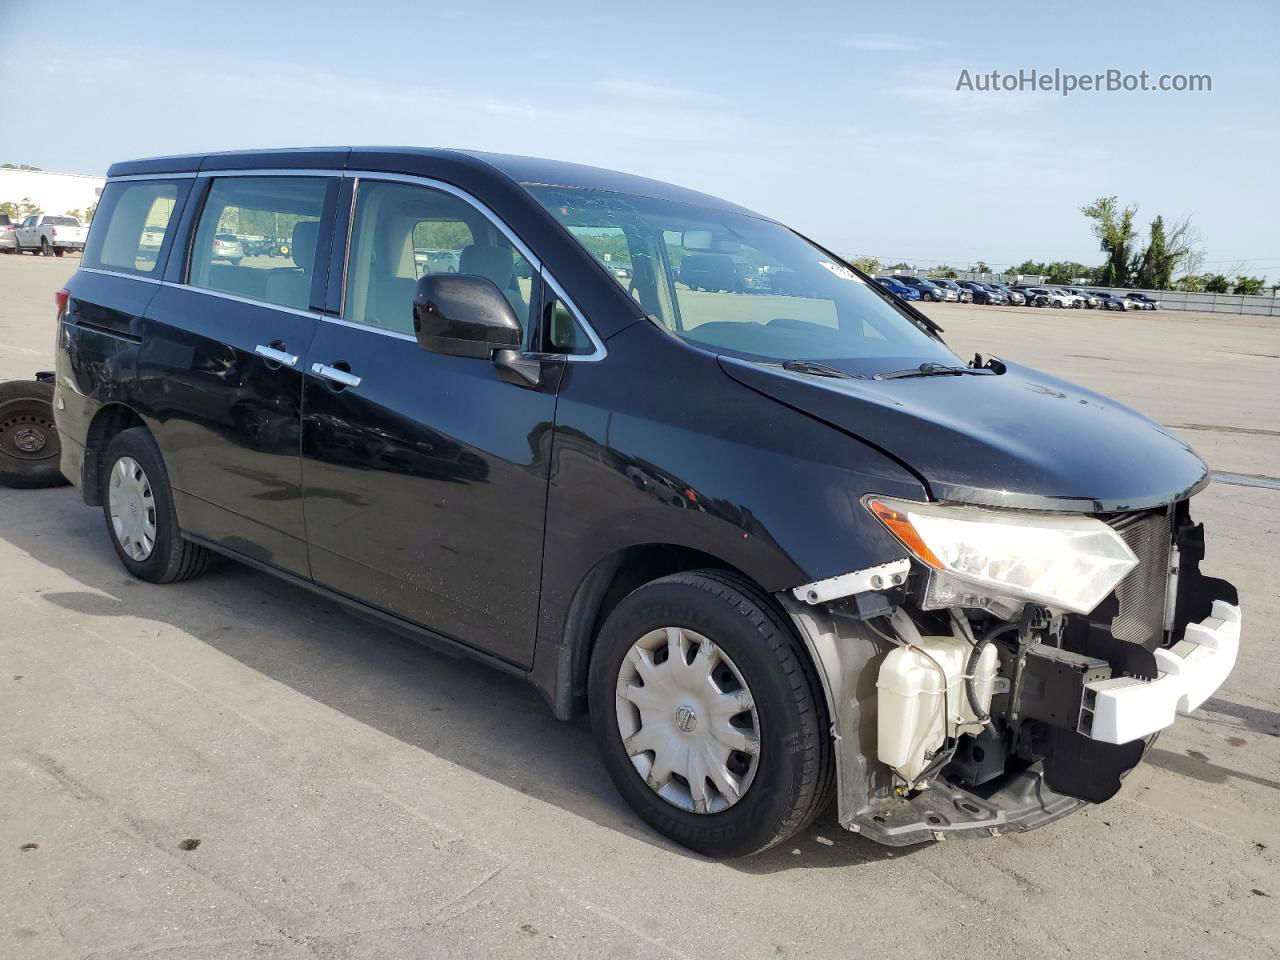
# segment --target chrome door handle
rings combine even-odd
[[[299,357],[291,354],[283,350],[277,349],[271,346],[259,344],[255,348],[256,354],[276,363],[292,367],[297,364]]]
[[[358,387],[362,381],[360,377],[351,373],[332,366],[316,362],[311,366],[311,373],[346,387]]]

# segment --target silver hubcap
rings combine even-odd
[[[635,768],[654,792],[676,807],[697,813],[716,813],[734,805],[746,793],[758,767],[760,748],[759,723],[753,697],[731,659],[708,638],[681,627],[664,627],[648,633],[635,642],[620,666],[616,696],[616,714],[623,745]]]
[[[143,561],[152,553],[156,536],[156,515],[155,502],[149,481],[140,464],[131,457],[125,456],[116,461],[111,473],[108,488],[108,509],[116,539],[128,557],[136,561]]]

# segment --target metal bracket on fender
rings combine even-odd
[[[909,559],[904,558],[796,587],[790,592],[800,601],[813,605],[869,591],[887,590],[905,583],[910,567]]]

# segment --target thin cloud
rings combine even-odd
[[[697,90],[628,79],[615,79],[601,82],[598,87],[603,93],[616,98],[639,102],[659,104],[672,103],[693,103],[719,101],[720,97]]]
[[[868,51],[897,52],[907,52],[923,49],[926,44],[914,37],[903,35],[880,33],[870,33],[844,40],[843,45],[852,49]]]

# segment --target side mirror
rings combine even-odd
[[[522,338],[521,325],[509,301],[491,280],[474,274],[425,274],[417,282],[413,307],[414,330],[420,347],[431,352],[454,356],[490,359],[497,350],[520,349]]]

